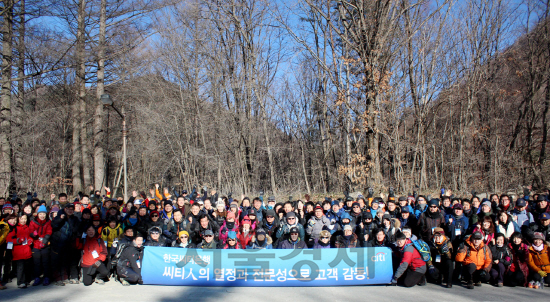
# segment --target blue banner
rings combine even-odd
[[[383,284],[390,284],[393,273],[391,249],[384,247],[379,248],[319,249],[223,250],[219,249],[211,250],[172,248],[168,247],[145,247],[143,260],[142,277],[144,284],[175,285],[204,286],[329,286]]]

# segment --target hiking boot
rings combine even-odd
[[[0,290],[4,290],[8,288],[0,283]]]
[[[124,286],[128,286],[131,284],[129,282],[124,279],[121,279],[121,284]]]
[[[41,279],[37,277],[38,278],[35,278],[33,285],[33,286],[37,286],[41,284]]]
[[[27,288],[27,287],[26,283],[21,283],[23,284],[18,285],[18,288],[23,289],[23,288]]]
[[[79,284],[80,283],[78,279],[72,279],[68,282],[71,284]]]
[[[540,283],[537,281],[534,285],[533,289],[534,288],[535,289],[539,289],[540,287]]]
[[[61,281],[65,284],[70,284],[71,283],[69,279],[66,279]]]
[[[95,283],[100,285],[104,285],[106,283],[104,281],[100,279],[96,279],[95,282]]]
[[[534,288],[535,283],[536,282],[532,281],[530,283],[529,281],[528,288]]]
[[[60,280],[56,282],[55,285],[58,286],[65,286],[65,282],[62,280]]]
[[[446,286],[446,288],[452,288],[452,283],[447,283]]]
[[[45,277],[43,281],[43,286],[48,286],[50,283],[50,281],[48,277]]]
[[[481,281],[479,281],[475,283],[475,286],[479,287],[483,286],[482,285]]]
[[[474,289],[474,285],[472,281],[469,281],[467,284],[467,288],[470,289]]]
[[[502,282],[499,282],[497,285],[497,287],[503,287],[504,286]]]

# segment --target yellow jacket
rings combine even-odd
[[[121,224],[117,224],[117,225],[114,229],[109,226],[104,227],[104,228],[101,233],[101,236],[102,240],[107,242],[107,247],[111,247],[113,242],[115,238],[118,238],[123,232],[123,228],[122,230]]]

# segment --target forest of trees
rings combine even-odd
[[[331,0],[7,0],[1,5],[2,73],[0,120],[0,196],[31,191],[48,193],[89,191],[107,186],[122,192],[122,121],[114,109],[101,105],[100,96],[108,93],[117,109],[124,111],[128,126],[128,190],[150,188],[155,182],[168,187],[208,186],[224,193],[256,194],[260,189],[275,195],[309,193],[329,194],[335,192],[395,187],[397,192],[449,188],[459,192],[479,191],[503,192],[530,185],[539,189],[549,186],[548,143],[550,96],[550,0]]]

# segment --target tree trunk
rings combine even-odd
[[[103,146],[104,142],[103,109],[103,104],[99,101],[95,108],[94,129],[94,190],[100,190],[106,184],[105,177],[105,158]],[[97,62],[98,66],[97,71],[97,82],[96,95],[98,101],[104,92],[105,65],[106,15],[106,0],[101,0],[98,49],[97,56]]]
[[[11,112],[12,60],[13,34],[12,30],[13,26],[13,0],[4,1],[2,36],[2,89],[0,115],[0,144],[1,148],[0,163],[0,196],[7,196],[9,192],[12,181],[12,148],[10,135],[11,129]]]
[[[84,184],[90,181],[89,176],[89,164],[86,143],[86,124],[84,119],[86,106],[85,99],[86,95],[85,78],[85,18],[86,0],[79,0],[76,39],[76,47],[75,60],[77,65],[76,74],[77,99],[74,108],[75,113],[73,125],[73,193],[81,191],[83,187],[81,170],[83,171],[84,177]]]

